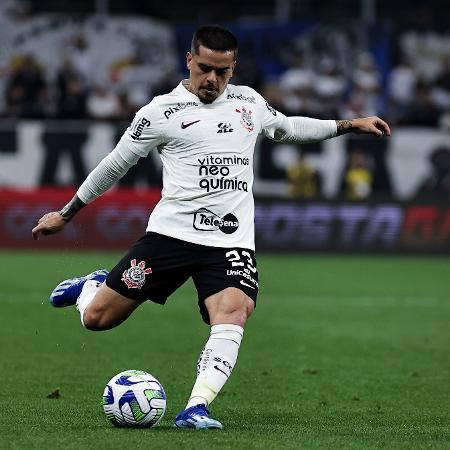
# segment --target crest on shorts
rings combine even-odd
[[[248,110],[244,107],[243,107],[239,109],[235,109],[236,112],[241,114],[241,118],[240,122],[243,127],[249,132],[253,131],[254,127],[254,123],[251,116],[252,116],[252,111]]]
[[[145,275],[152,273],[152,269],[144,267],[146,266],[145,260],[137,263],[135,259],[130,260],[131,267],[124,271],[121,280],[125,282],[125,283],[129,289],[141,289],[145,283]]]

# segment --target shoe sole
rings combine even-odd
[[[212,423],[208,424],[205,423],[201,425],[197,426],[186,421],[182,420],[179,420],[175,422],[174,427],[182,429],[223,429],[223,427],[218,421],[217,424]]]

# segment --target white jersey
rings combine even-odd
[[[162,197],[150,215],[147,230],[197,244],[226,248],[237,247],[254,249],[254,202],[252,193],[254,148],[258,135],[264,132],[269,138],[291,142],[305,142],[324,139],[336,135],[336,121],[323,121],[307,118],[288,118],[268,105],[258,93],[249,87],[228,85],[225,91],[211,104],[204,104],[184,86],[183,81],[170,93],[156,97],[147,105],[140,109],[113,152],[94,169],[76,193],[83,202],[88,203],[111,186],[113,182],[141,157],[146,157],[152,149],[158,149],[163,167],[163,184]]]
[[[157,147],[163,164],[163,184],[162,197],[150,215],[147,230],[174,237],[189,242],[218,247],[240,247],[254,249],[254,204],[252,192],[253,178],[253,155],[258,134],[263,131],[272,136],[283,114],[272,109],[258,93],[249,87],[228,85],[224,92],[211,104],[204,104],[181,83],[171,93],[156,97],[136,114],[133,122],[122,138],[141,157],[147,156],[150,150]]]

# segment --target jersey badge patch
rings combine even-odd
[[[248,110],[244,107],[243,107],[239,109],[235,109],[236,112],[241,114],[241,118],[240,122],[244,129],[245,129],[249,132],[252,132],[254,128],[254,123],[251,116],[252,116],[252,111]]]
[[[126,284],[129,289],[141,289],[145,283],[145,276],[153,272],[151,268],[146,268],[146,263],[143,261],[137,263],[136,259],[130,260],[131,266],[130,268],[124,271],[121,280]]]

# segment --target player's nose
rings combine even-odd
[[[217,75],[215,71],[216,70],[211,70],[208,74],[207,79],[206,77],[207,82],[211,84],[216,85],[217,81]]]

